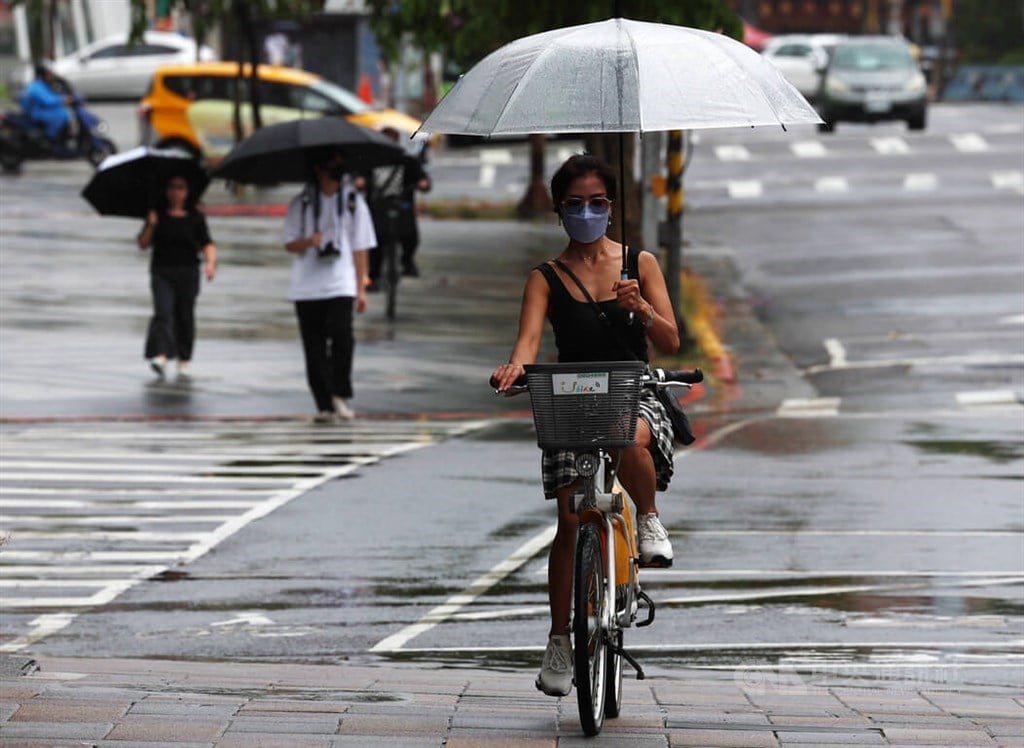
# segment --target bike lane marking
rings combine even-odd
[[[508,557],[500,562],[475,580],[459,593],[450,597],[442,604],[432,609],[417,622],[380,641],[369,650],[374,653],[400,652],[409,641],[456,615],[460,609],[470,604],[550,545],[554,538],[558,523],[553,523],[534,535]]]
[[[370,648],[369,652],[386,654],[412,650],[404,648],[408,642],[443,622],[468,615],[459,611],[466,607],[550,545],[554,538],[557,527],[556,522],[546,527],[529,539],[508,557],[472,582],[467,587],[427,613],[416,622],[383,639]],[[762,418],[753,417],[725,426],[713,432],[698,442],[699,447],[706,447],[718,442],[747,425]],[[676,450],[675,459],[685,458],[690,451]]]

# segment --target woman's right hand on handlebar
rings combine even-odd
[[[505,392],[521,377],[525,376],[525,368],[520,364],[515,364],[509,363],[498,367],[492,374],[490,378],[490,384],[496,390],[500,392]]]

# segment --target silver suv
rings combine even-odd
[[[818,129],[830,133],[838,121],[874,122],[885,120],[905,120],[911,130],[924,130],[926,123],[927,101],[927,84],[908,43],[901,38],[881,36],[850,37],[837,44],[822,77],[821,87],[817,99],[819,113],[823,121]]]

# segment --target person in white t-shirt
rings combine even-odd
[[[315,420],[327,423],[338,418],[349,420],[355,416],[350,403],[353,396],[352,369],[355,341],[353,333],[353,312],[364,313],[367,304],[368,250],[377,244],[371,213],[363,197],[345,179],[345,158],[342,149],[331,147],[311,153],[312,181],[289,204],[284,226],[285,249],[294,256],[292,267],[289,299],[294,302],[304,349],[307,380],[318,410]]]

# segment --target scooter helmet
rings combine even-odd
[[[38,60],[35,64],[35,77],[38,79],[44,78],[47,73],[54,75],[56,74],[53,63],[51,60],[45,58]]]

